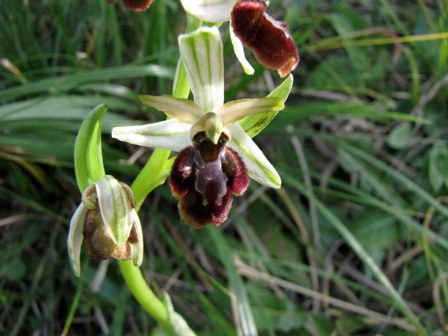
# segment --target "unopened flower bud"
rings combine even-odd
[[[70,229],[67,242],[70,260],[75,274],[79,276],[80,272],[80,253],[83,240],[86,240],[87,252],[91,257],[102,260],[111,258],[120,259],[132,259],[135,266],[141,265],[143,254],[143,240],[141,224],[135,209],[135,203],[132,191],[128,186],[118,181],[110,175],[105,175],[93,185],[89,186],[82,195],[82,201],[72,218],[70,224]]]

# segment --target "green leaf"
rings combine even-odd
[[[12,259],[7,262],[2,263],[0,267],[0,275],[1,275],[3,279],[13,282],[16,282],[21,280],[27,272],[25,263],[21,258],[17,257],[13,259]]]
[[[407,113],[403,113],[396,111],[383,111],[374,105],[372,104],[362,104],[347,102],[329,102],[315,101],[298,105],[288,106],[286,107],[284,112],[278,117],[282,122],[282,126],[296,122],[304,119],[308,119],[315,116],[323,116],[327,117],[334,116],[347,116],[347,118],[366,118],[381,123],[388,123],[392,120],[407,121],[417,123],[429,124],[430,120],[428,119],[416,117]]]
[[[90,185],[99,180],[105,173],[103,162],[101,144],[101,132],[103,116],[107,110],[107,105],[99,105],[91,111],[81,126],[76,139],[74,154],[76,178],[78,186],[82,192],[84,190]]]
[[[445,147],[434,145],[430,152],[429,163],[429,179],[432,187],[434,191],[439,192],[445,183],[448,188],[448,149]]]
[[[24,97],[39,93],[52,94],[66,92],[86,83],[95,83],[112,80],[137,77],[152,76],[159,78],[171,78],[172,73],[168,68],[153,64],[142,65],[134,66],[134,65],[114,67],[83,72],[65,76],[45,79],[38,81],[10,88],[0,92],[0,101],[16,99],[20,97]]]
[[[275,111],[269,113],[249,116],[240,121],[240,124],[246,132],[250,137],[254,137],[264,129],[271,121],[275,117],[279,111]],[[284,103],[288,97],[292,87],[293,83],[293,76],[289,75],[278,87],[271,92],[268,96],[269,97],[281,98]]]
[[[411,127],[409,123],[402,123],[393,129],[391,133],[389,135],[387,139],[387,141],[388,145],[395,149],[400,149],[407,148],[412,140],[412,131]]]
[[[366,29],[368,26],[363,16],[359,15],[349,6],[342,3],[338,5],[338,11],[330,16],[330,22],[341,37],[343,37],[358,30]],[[351,62],[358,71],[355,72],[361,73],[367,69],[371,63],[369,63],[368,52],[364,49],[351,46],[342,39],[343,45],[347,52]]]
[[[367,211],[359,216],[350,227],[350,229],[353,234],[358,240],[368,251],[373,252],[382,251],[394,245],[397,241],[399,236],[396,224],[394,218],[374,210],[375,211]]]

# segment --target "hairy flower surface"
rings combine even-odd
[[[235,150],[226,146],[226,140],[223,135],[216,145],[206,137],[205,133],[198,133],[194,140],[194,145],[183,149],[179,154],[172,168],[169,183],[173,194],[179,201],[178,205],[181,217],[186,223],[195,228],[200,228],[207,224],[219,225],[226,220],[232,204],[233,196],[240,196],[245,192],[249,184],[249,179],[244,163]]]
[[[209,222],[218,225],[227,217],[234,195],[241,195],[247,187],[248,181],[247,175],[263,185],[278,188],[281,183],[278,173],[239,123],[240,120],[256,115],[272,115],[284,108],[284,99],[277,97],[235,100],[224,104],[224,80],[222,43],[217,27],[203,27],[194,32],[179,37],[179,45],[182,59],[185,65],[194,100],[179,99],[171,96],[142,96],[141,100],[145,104],[163,112],[170,118],[165,121],[141,126],[117,127],[112,130],[112,136],[122,141],[144,146],[159,147],[180,152],[172,170],[170,181],[172,192],[179,200],[179,208],[183,219],[193,227],[201,227]]]
[[[141,264],[143,256],[143,241],[141,225],[137,214],[134,208],[135,204],[132,192],[130,188],[109,175],[105,175],[93,185],[87,188],[82,195],[82,201],[75,212],[71,220],[69,233],[67,242],[69,255],[73,270],[78,277],[80,273],[80,257],[82,242],[86,240],[87,252],[91,257],[102,260],[111,258],[120,259],[132,259],[136,267]]]
[[[270,69],[277,70],[281,77],[285,77],[296,68],[300,60],[297,48],[292,38],[289,33],[286,23],[277,21],[266,13],[266,2],[262,0],[240,0],[233,8],[231,15],[231,25],[236,36],[241,40],[243,44],[251,49],[259,63]]]

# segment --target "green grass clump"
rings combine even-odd
[[[294,86],[286,107],[256,140],[283,178],[282,190],[267,190],[254,183],[244,197],[236,200],[230,218],[220,229],[191,230],[179,220],[175,202],[166,184],[156,189],[140,209],[146,247],[142,271],[156,294],[169,293],[176,309],[200,335],[441,335],[446,334],[448,297],[447,273],[448,227],[448,85],[448,7],[444,1],[414,2],[403,6],[391,1],[283,1],[271,1],[269,11],[274,17],[285,19],[301,53],[301,62],[294,74]],[[70,269],[65,244],[69,220],[80,198],[73,169],[73,145],[81,122],[95,105],[105,103],[109,109],[104,121],[103,148],[105,169],[130,184],[150,153],[112,140],[109,135],[112,126],[137,124],[162,119],[161,113],[143,107],[138,100],[138,94],[169,94],[178,56],[176,38],[184,29],[186,19],[178,1],[155,1],[150,10],[141,14],[126,11],[119,1],[113,6],[104,1],[31,1],[3,0],[0,7],[0,335],[59,335],[66,325],[69,335],[125,335],[155,334],[156,323],[131,297],[114,261],[101,263],[84,258],[82,277],[76,280]],[[227,40],[226,98],[263,96],[279,83],[276,73],[257,68],[254,77],[244,75]]]

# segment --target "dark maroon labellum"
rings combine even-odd
[[[231,24],[236,36],[241,40],[244,45],[252,49],[255,57],[261,64],[267,68],[277,70],[281,77],[285,77],[296,68],[300,60],[297,48],[292,38],[289,33],[286,23],[275,20],[265,12],[266,8],[266,2],[262,0],[240,0],[233,8],[231,15]]]
[[[152,4],[153,0],[122,0],[123,3],[126,8],[137,12],[141,12],[147,10],[150,6]],[[109,4],[110,3],[112,3],[116,0],[107,0]]]
[[[179,200],[178,205],[181,218],[189,225],[195,228],[201,228],[207,224],[219,225],[227,219],[233,200],[233,196],[240,196],[245,192],[249,184],[249,178],[243,161],[234,150],[226,146],[226,140],[222,135],[218,145],[213,144],[203,133],[199,133],[194,140],[195,145],[187,147],[180,152],[172,168],[169,182],[173,195]]]

